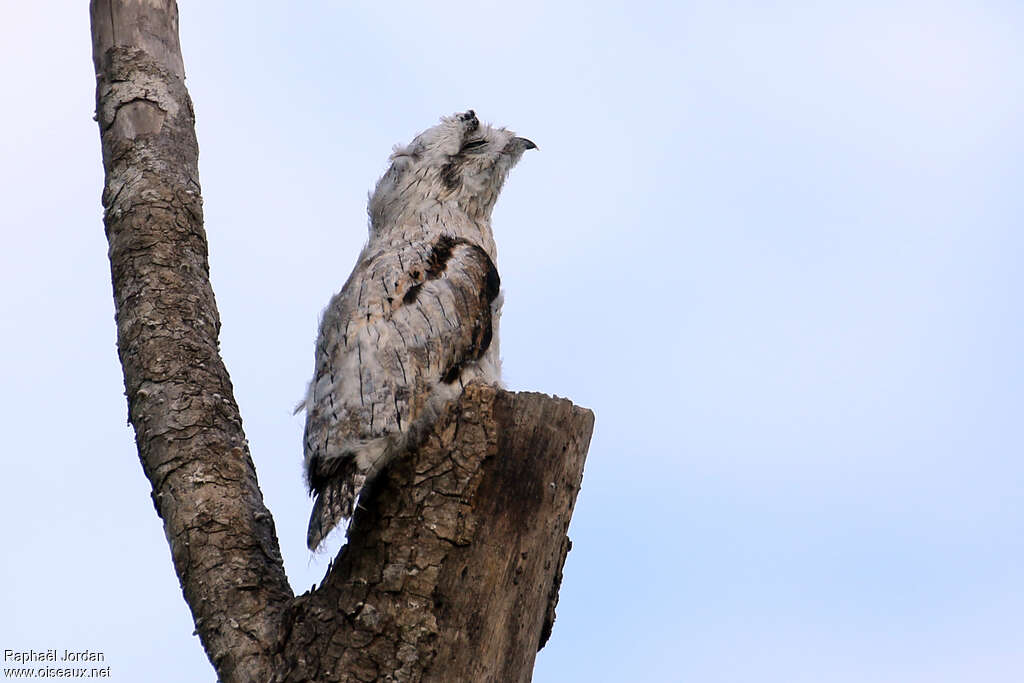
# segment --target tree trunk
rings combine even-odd
[[[385,471],[363,497],[348,539],[319,588],[295,599],[287,581],[272,518],[263,503],[228,374],[218,351],[219,318],[210,282],[197,167],[198,151],[178,40],[176,3],[169,0],[91,0],[93,56],[97,77],[97,111],[105,173],[103,198],[118,329],[118,346],[139,454],[170,546],[173,562],[202,643],[221,681],[422,681],[529,681],[535,653],[550,632],[568,540],[565,534],[580,483],[594,415],[563,400],[472,384],[425,438],[423,446]]]
[[[262,500],[229,377],[218,351],[219,317],[208,275],[207,243],[203,226],[193,109],[186,90],[177,31],[176,3],[150,0],[92,0],[93,60],[97,76],[97,119],[100,129],[105,177],[102,199],[114,290],[119,355],[123,367],[129,410],[142,466],[153,487],[153,501],[163,521],[175,568],[203,645],[222,680],[265,680],[272,663],[267,643],[276,636],[283,611],[292,595],[283,567],[273,521]]]

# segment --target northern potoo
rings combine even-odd
[[[314,375],[300,409],[306,409],[304,456],[307,485],[315,499],[306,542],[313,550],[340,521],[351,516],[361,489],[393,458],[413,446],[417,437],[470,380],[500,382],[497,327],[501,304],[491,212],[508,172],[534,143],[507,130],[481,124],[472,110],[446,118],[391,154],[391,165],[369,198],[369,238],[349,279],[323,312],[316,348]]]

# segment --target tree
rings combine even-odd
[[[594,415],[562,399],[471,384],[426,437],[420,449],[391,466],[368,491],[350,529],[348,538],[319,587],[295,597],[285,574],[272,516],[263,503],[228,372],[218,352],[219,317],[209,279],[193,109],[185,87],[174,0],[92,0],[90,5],[99,123],[105,174],[103,199],[116,311],[118,347],[139,455],[170,545],[175,569],[204,647],[221,681],[530,680],[535,654],[550,634],[563,564],[570,545],[566,532],[580,483]]]

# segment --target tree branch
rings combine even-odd
[[[218,351],[219,318],[208,274],[207,245],[203,226],[192,105],[186,90],[177,32],[177,8],[173,1],[93,0],[90,7],[93,31],[93,56],[97,77],[97,119],[100,127],[105,175],[103,199],[116,310],[119,354],[123,368],[129,411],[143,468],[153,487],[153,501],[164,525],[175,567],[202,643],[222,680],[266,680],[271,665],[269,644],[275,641],[282,611],[292,596],[283,567],[273,521],[262,500],[229,377]]]

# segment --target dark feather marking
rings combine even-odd
[[[447,234],[441,234],[434,243],[427,261],[426,276],[429,279],[437,278],[440,274],[444,272],[451,257],[454,247],[461,243],[468,243],[464,240]]]
[[[409,288],[403,296],[403,304],[409,305],[416,301],[423,283],[417,283]]]
[[[416,307],[418,311],[426,322],[431,333],[437,333],[430,319],[423,310],[421,305]]]
[[[400,355],[397,350],[394,350],[395,357],[398,362],[403,375],[403,381],[408,385],[408,381],[405,368]]]
[[[434,297],[438,304],[441,310],[442,315],[450,327],[456,327],[456,324],[451,321],[448,317],[444,306],[439,296],[435,293]]]
[[[456,289],[462,301],[463,307],[466,311],[470,310],[470,305],[469,300],[466,293],[465,288],[458,288]]]
[[[360,397],[361,405],[365,406],[363,387],[363,379],[362,375],[363,371],[362,364],[361,345],[357,338],[357,349],[358,367],[360,390]]]
[[[493,331],[491,317],[489,313],[488,313],[485,324],[483,328],[481,337],[477,344],[478,352],[477,358],[480,358],[487,350],[492,340]]]
[[[500,278],[494,265],[487,252],[477,245],[464,239],[447,237],[448,244],[441,245],[441,250],[436,243],[434,252],[448,252],[444,261],[445,267],[455,245],[463,245],[469,248],[483,268],[483,280],[480,284],[481,288],[478,294],[480,298],[479,309],[471,333],[470,345],[461,357],[457,358],[441,377],[441,381],[449,385],[457,379],[461,382],[461,371],[466,362],[480,359],[488,349],[493,337],[492,316],[490,306],[500,291]],[[464,299],[467,310],[473,310],[469,303]],[[438,302],[444,314],[444,309],[439,298]],[[464,297],[466,292],[460,292]]]
[[[408,344],[402,332],[401,328],[397,322],[393,321],[392,323],[396,331],[401,338],[403,347],[408,348]]]
[[[446,384],[451,384],[457,379],[459,379],[463,363],[455,362],[442,377],[442,382]]]
[[[461,172],[463,157],[457,154],[450,157],[448,163],[443,166],[440,173],[440,177],[444,185],[449,191],[453,191],[457,189],[461,183]]]
[[[477,247],[483,255],[487,257],[487,264],[488,268],[485,280],[486,287],[485,292],[488,303],[493,302],[500,290],[500,278],[497,270],[490,258],[483,250]]]

